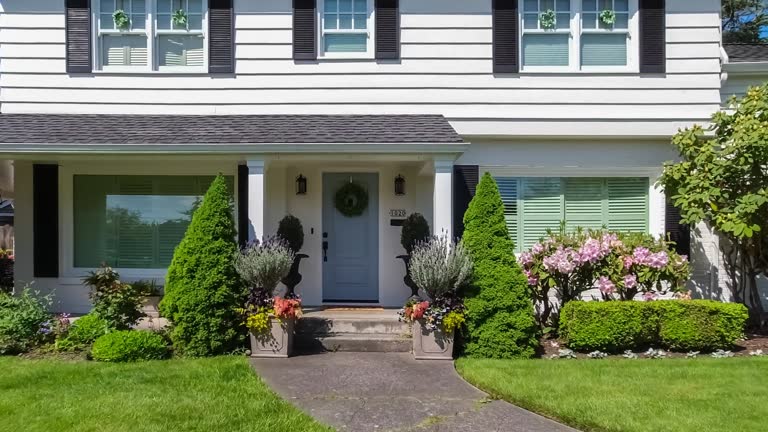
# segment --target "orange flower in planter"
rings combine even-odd
[[[300,318],[302,314],[301,303],[300,299],[287,299],[279,297],[274,297],[274,315],[279,319],[295,319]]]

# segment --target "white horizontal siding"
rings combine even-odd
[[[665,136],[694,121],[706,121],[720,103],[719,27],[718,0],[706,0],[693,4],[685,0],[667,0],[667,74],[663,76],[641,76],[632,73],[610,74],[579,73],[494,76],[492,70],[491,0],[401,0],[401,60],[384,62],[366,61],[324,61],[295,63],[292,59],[291,0],[236,0],[236,77],[146,73],[127,75],[103,73],[71,77],[65,74],[63,3],[59,0],[41,0],[33,5],[24,0],[4,0],[0,6],[0,100],[2,112],[153,113],[205,114],[216,113],[438,113],[446,115],[461,133],[472,135],[523,135]]]
[[[768,82],[768,73],[763,75],[740,75],[729,72],[727,81],[723,85],[721,92],[723,104],[726,104],[729,99],[733,96],[741,97],[745,95],[747,90],[751,86],[757,86],[762,85]]]

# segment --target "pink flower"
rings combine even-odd
[[[643,293],[643,299],[646,301],[652,301],[656,299],[658,297],[656,293],[652,291],[648,291],[648,292]]]
[[[646,264],[653,268],[659,269],[663,268],[668,265],[669,259],[668,254],[664,251],[660,251],[660,252],[649,255]]]
[[[578,256],[577,261],[581,263],[595,263],[599,261],[604,258],[608,251],[602,249],[601,244],[597,239],[588,238],[581,247],[578,252]]]
[[[624,285],[626,288],[630,289],[634,288],[637,284],[637,276],[633,274],[628,274],[630,275],[625,275],[623,279]]]
[[[538,276],[536,275],[531,275],[529,276],[528,277],[528,285],[531,286],[535,286],[538,284],[539,280]]]
[[[606,233],[602,235],[601,243],[601,247],[607,254],[611,249],[615,248],[619,248],[623,246],[623,242],[618,239],[618,235],[614,233]]]
[[[629,255],[622,257],[623,261],[623,264],[625,269],[627,269],[631,268],[634,263],[633,257]]]
[[[551,272],[556,271],[563,274],[570,274],[576,269],[576,265],[572,260],[572,251],[563,249],[561,245],[552,255],[548,256],[543,259],[543,264],[546,269]]]
[[[540,243],[536,243],[532,246],[531,251],[532,253],[536,255],[543,253],[545,251],[545,247]]]
[[[533,255],[529,252],[523,252],[519,255],[518,260],[519,264],[523,266],[528,266],[533,263]]]
[[[643,247],[637,247],[633,252],[633,259],[636,264],[644,265],[646,264],[650,254],[650,252],[647,248]]]
[[[597,285],[600,291],[604,294],[613,294],[615,291],[615,286],[608,277],[602,276],[598,279]]]

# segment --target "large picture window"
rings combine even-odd
[[[567,229],[573,230],[579,227],[587,229],[599,229],[603,227],[613,230],[627,232],[649,232],[649,181],[648,177],[634,178],[576,178],[495,177],[504,203],[505,215],[508,231],[518,250],[526,250],[545,236],[548,229],[557,230],[561,222],[565,221]]]
[[[161,269],[169,266],[174,250],[184,236],[193,212],[201,202],[203,196],[213,180],[214,176],[126,176],[104,175],[74,175],[74,268],[93,268],[105,263],[116,268]]]

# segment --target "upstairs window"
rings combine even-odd
[[[373,55],[371,27],[372,6],[370,0],[322,0],[321,51],[322,55],[326,57],[350,57],[361,56],[361,52]]]
[[[636,42],[638,30],[638,0],[522,0],[521,15],[521,63],[523,72],[631,71],[637,69],[638,46]]]
[[[206,60],[205,39],[205,22],[207,9],[203,0],[95,0],[94,5],[94,13],[98,16],[97,63],[104,71],[172,70],[179,71],[205,71]]]

